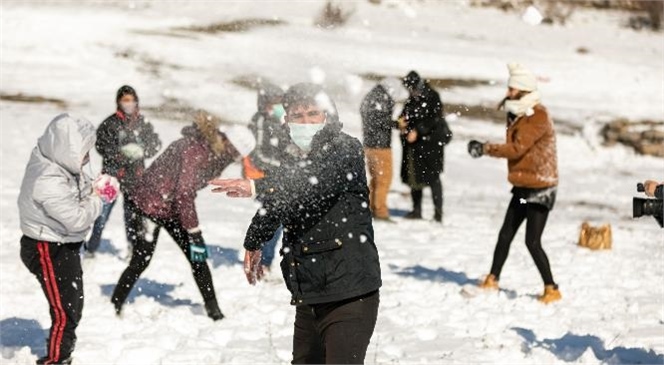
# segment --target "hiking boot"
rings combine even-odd
[[[208,316],[210,318],[214,321],[222,320],[224,317],[218,305],[216,300],[211,300],[205,304],[205,308]]]
[[[498,290],[499,288],[498,281],[495,276],[496,275],[490,274],[488,275],[487,275],[484,281],[478,285],[480,288],[490,290]]]
[[[397,223],[389,216],[384,217],[374,216],[374,221],[380,222],[393,223]]]
[[[545,304],[548,304],[562,299],[562,296],[559,290],[557,285],[545,285],[545,289],[543,294],[537,298],[539,301]]]

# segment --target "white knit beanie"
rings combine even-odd
[[[256,145],[256,141],[254,135],[247,127],[243,126],[234,125],[229,127],[222,129],[222,131],[226,136],[230,142],[241,155],[245,157],[251,153],[254,149]]]
[[[534,74],[519,63],[508,63],[508,68],[510,75],[508,82],[508,86],[515,89],[525,91],[533,91],[537,90],[537,79]]]

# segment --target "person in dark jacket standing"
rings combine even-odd
[[[117,178],[120,183],[121,191],[127,196],[135,186],[138,178],[143,174],[145,167],[145,159],[155,156],[161,147],[161,142],[150,123],[146,122],[139,108],[139,99],[135,90],[130,86],[124,85],[116,93],[116,112],[103,121],[97,131],[97,137],[96,148],[103,160],[102,173],[108,174]],[[109,218],[115,202],[109,204],[105,204],[101,215],[95,222],[91,236],[86,244],[88,252],[93,253],[98,249],[104,228]],[[125,199],[123,210],[124,214],[125,230],[128,242],[132,242],[132,236],[141,235],[143,230],[143,221],[132,209],[132,204]]]
[[[438,93],[429,86],[415,71],[411,71],[403,80],[403,84],[410,94],[399,119],[399,127],[402,133],[403,156],[401,170],[402,181],[410,187],[413,204],[413,211],[406,215],[406,219],[422,219],[422,206],[423,188],[431,187],[434,206],[434,220],[442,223],[443,209],[443,189],[440,176],[444,168],[444,146],[450,141],[452,134],[443,116],[443,105]]]
[[[392,132],[396,125],[392,118],[395,102],[393,97],[395,90],[386,82],[380,82],[366,96],[362,102],[360,109],[363,131],[363,142],[370,179],[370,205],[374,218],[384,220],[390,220],[387,198],[392,180],[393,161],[391,148]]]
[[[362,145],[358,140],[342,132],[336,108],[333,102],[320,86],[309,84],[296,84],[289,89],[284,98],[286,117],[292,143],[285,151],[284,162],[277,173],[260,180],[217,180],[211,182],[218,187],[212,191],[225,193],[232,197],[250,197],[254,191],[263,205],[253,218],[245,239],[245,272],[251,285],[262,277],[260,270],[261,244],[270,238],[279,225],[284,225],[284,234],[281,267],[285,282],[292,295],[291,304],[296,305],[293,345],[293,363],[363,363],[376,322],[381,282],[379,259],[375,243],[368,194]]]
[[[509,172],[508,179],[513,186],[511,200],[497,241],[490,273],[479,286],[486,289],[498,289],[498,284],[503,266],[507,258],[512,241],[522,223],[526,221],[526,245],[540,273],[545,285],[544,292],[538,299],[544,303],[560,300],[562,296],[553,278],[548,258],[542,246],[541,239],[550,211],[554,206],[557,194],[558,174],[555,130],[547,109],[541,103],[535,75],[520,64],[513,63],[508,65],[510,73],[507,95],[499,106],[507,111],[506,142],[497,144],[470,141],[468,147],[469,153],[476,158],[485,154],[494,157],[507,159]]]
[[[218,177],[227,166],[247,155],[253,150],[255,143],[254,137],[246,127],[230,127],[223,133],[217,129],[214,119],[202,112],[196,115],[194,125],[185,127],[182,132],[183,138],[175,141],[161,154],[137,181],[136,188],[131,191],[130,199],[139,217],[149,219],[167,231],[188,259],[197,285],[203,297],[208,316],[214,320],[219,320],[224,317],[218,305],[209,267],[206,261],[208,254],[199,223],[195,202],[197,191],[205,187],[211,179]],[[141,274],[149,265],[157,243],[159,228],[156,228],[151,241],[144,236],[136,235],[132,242],[133,246],[132,258],[127,268],[122,274],[114,290],[111,301],[119,315],[127,297]]]
[[[282,88],[268,82],[264,82],[258,87],[257,98],[257,111],[250,121],[249,128],[256,138],[256,147],[252,153],[243,159],[243,174],[245,178],[255,180],[274,174],[281,164],[281,153],[289,139],[287,132],[283,125],[285,112],[282,102],[284,92]],[[264,271],[269,271],[275,256],[276,247],[282,235],[281,227],[270,240],[263,245],[262,265]]]

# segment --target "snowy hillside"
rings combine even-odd
[[[378,323],[367,356],[367,363],[664,363],[664,231],[651,219],[631,220],[631,201],[639,181],[664,178],[664,159],[637,155],[623,147],[603,148],[596,133],[603,122],[617,118],[664,120],[664,41],[662,33],[636,32],[618,26],[622,13],[579,11],[567,27],[529,26],[515,15],[489,9],[470,8],[462,2],[391,2],[378,6],[363,0],[347,4],[355,11],[346,26],[332,30],[316,29],[311,23],[324,3],[267,1],[225,2],[35,2],[3,1],[1,7],[0,110],[0,363],[30,364],[45,353],[44,335],[50,324],[47,305],[38,283],[20,262],[17,199],[25,165],[36,140],[52,117],[64,110],[87,117],[96,125],[113,112],[115,91],[124,83],[137,88],[144,111],[166,144],[177,139],[184,122],[171,105],[209,110],[230,122],[247,123],[256,108],[255,92],[245,85],[257,76],[285,85],[303,81],[323,82],[337,102],[345,131],[360,137],[359,101],[373,84],[362,74],[403,75],[413,68],[428,77],[446,80],[451,88],[440,90],[443,102],[469,107],[494,106],[504,94],[507,62],[517,61],[527,65],[544,80],[540,88],[555,121],[560,120],[558,143],[560,184],[557,207],[552,211],[543,240],[564,299],[548,307],[534,299],[542,290],[541,279],[523,242],[523,230],[517,235],[501,278],[501,292],[467,297],[460,293],[488,273],[496,240],[510,196],[505,162],[488,158],[474,160],[465,152],[468,139],[502,141],[505,127],[470,113],[449,120],[456,137],[446,150],[444,225],[398,220],[397,224],[374,223],[383,276]],[[251,288],[246,282],[241,265],[243,236],[258,204],[211,194],[207,188],[196,199],[204,234],[213,251],[210,263],[221,308],[227,318],[216,324],[208,319],[184,256],[170,238],[163,234],[154,257],[130,298],[122,318],[117,318],[110,302],[111,293],[126,263],[127,249],[120,210],[117,206],[105,231],[100,254],[84,260],[85,306],[74,360],[79,364],[214,363],[288,363],[291,359],[294,310],[276,264],[268,281]],[[613,224],[613,250],[595,253],[575,245],[582,221]],[[411,209],[408,191],[396,175],[388,202],[397,213]],[[241,32],[222,31],[230,21],[251,19],[271,20]],[[425,218],[433,217],[433,208],[425,191]],[[240,176],[240,166],[231,166],[223,176]],[[400,161],[401,150],[395,133],[394,161]],[[99,173],[101,160],[96,154],[90,165]],[[590,50],[585,55],[575,52],[580,46]]]

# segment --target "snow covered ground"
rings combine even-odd
[[[504,92],[507,61],[520,61],[549,81],[541,85],[544,101],[554,115],[582,129],[583,133],[559,135],[560,188],[558,205],[550,217],[544,241],[564,300],[546,307],[535,300],[543,285],[523,243],[523,231],[517,237],[502,275],[502,292],[466,298],[459,293],[488,272],[495,240],[509,199],[505,162],[491,159],[472,160],[464,150],[468,139],[502,140],[503,126],[462,116],[450,123],[456,137],[447,150],[445,220],[443,227],[426,222],[375,223],[383,273],[379,319],[367,357],[367,363],[664,363],[664,234],[652,219],[631,220],[630,213],[636,182],[649,178],[663,179],[664,160],[636,155],[629,149],[600,147],[594,134],[599,122],[618,117],[664,119],[664,43],[661,33],[635,32],[618,27],[625,13],[578,12],[568,27],[533,27],[521,22],[516,15],[449,2],[389,2],[378,7],[367,2],[348,3],[356,11],[345,28],[326,31],[311,26],[321,2],[97,2],[69,3],[3,1],[0,15],[2,43],[0,61],[1,92],[61,99],[68,103],[67,110],[98,123],[113,111],[114,92],[124,82],[137,87],[144,107],[157,107],[172,99],[209,110],[233,122],[245,123],[255,110],[255,93],[231,81],[251,74],[285,84],[322,78],[338,103],[346,132],[360,136],[359,100],[372,85],[357,76],[367,72],[399,76],[414,68],[429,77],[487,80],[481,87],[442,90],[443,101],[473,105],[496,102]],[[254,202],[213,196],[206,189],[197,200],[205,237],[214,250],[210,261],[221,306],[227,318],[215,324],[207,318],[184,257],[170,239],[163,235],[152,263],[135,289],[122,319],[115,318],[109,296],[125,264],[127,252],[119,207],[113,214],[99,255],[84,261],[86,303],[75,356],[77,363],[289,363],[294,309],[289,306],[289,296],[277,272],[266,282],[252,288],[245,281],[240,262],[244,232],[257,206]],[[18,255],[20,234],[16,201],[25,163],[35,142],[49,120],[64,109],[53,103],[21,103],[0,101],[0,363],[31,363],[44,353],[44,332],[50,325],[46,302],[36,281],[23,266]],[[581,221],[613,224],[614,250],[594,253],[575,246]],[[175,29],[246,18],[280,19],[284,25],[212,34]],[[176,139],[183,124],[171,116],[146,112],[166,143]],[[410,208],[406,189],[395,176],[390,202],[397,213]],[[239,176],[239,166],[232,166],[223,175]],[[100,158],[93,156],[93,170],[99,171]],[[587,47],[589,54],[576,53],[577,47]],[[425,204],[425,215],[432,216],[432,208]]]

